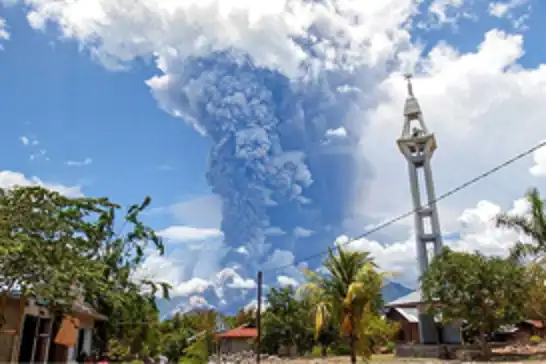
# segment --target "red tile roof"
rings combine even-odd
[[[256,328],[248,327],[248,325],[244,325],[233,329],[219,334],[216,336],[223,339],[228,338],[245,338],[249,339],[253,338],[257,338],[258,334],[257,335],[257,330]]]

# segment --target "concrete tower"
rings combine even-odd
[[[397,141],[400,150],[408,162],[408,168],[411,192],[414,210],[414,220],[416,239],[416,248],[420,275],[425,272],[429,264],[429,257],[440,253],[443,245],[439,222],[438,212],[435,201],[436,199],[430,161],[437,146],[435,136],[427,129],[420,106],[414,95],[411,80],[411,75],[406,75],[408,94],[404,109],[404,123],[401,136]],[[425,344],[438,344],[438,334],[433,317],[419,310],[419,327],[420,343]]]

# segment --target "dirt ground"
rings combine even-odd
[[[391,355],[382,355],[380,356],[376,356],[372,358],[371,363],[382,364],[390,364],[413,363],[417,364],[419,363],[424,364],[426,363],[437,364],[449,362],[456,363],[460,363],[460,361],[444,361],[432,359],[402,358],[396,358]],[[349,364],[350,362],[348,357],[330,357],[325,359],[317,358],[307,358],[295,359],[287,361],[283,361],[280,363],[297,364]],[[546,363],[546,361],[540,360],[523,360],[525,361],[509,362],[502,361],[502,364],[531,363]],[[272,364],[274,363],[279,364],[279,361],[263,361],[262,364]]]

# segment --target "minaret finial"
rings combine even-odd
[[[411,73],[406,73],[404,76],[407,82],[407,86],[408,92],[409,97],[414,97],[413,89],[412,85],[411,80],[413,76]]]

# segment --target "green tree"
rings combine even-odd
[[[152,229],[144,225],[138,215],[151,203],[148,197],[143,203],[131,206],[120,223],[116,219],[116,213],[121,207],[105,198],[71,198],[41,187],[18,187],[0,191],[0,262],[2,273],[0,280],[2,302],[15,290],[20,291],[22,303],[31,296],[45,302],[52,311],[61,314],[70,311],[75,299],[83,298],[100,312],[110,317],[107,324],[100,326],[102,343],[106,343],[119,329],[121,322],[142,319],[137,313],[150,305],[154,306],[156,293],[161,289],[164,296],[168,297],[168,284],[135,278],[133,274],[143,258],[145,248],[152,247],[163,253],[163,245]],[[119,225],[121,229],[119,233],[115,233],[114,228]]]
[[[86,290],[88,302],[95,302],[96,308],[110,319],[104,324],[99,326],[97,339],[101,350],[108,351],[108,338],[118,333],[124,322],[142,322],[146,327],[146,322],[139,313],[151,306],[157,311],[155,299],[160,291],[162,297],[168,299],[170,286],[166,283],[152,281],[143,277],[137,277],[133,274],[143,261],[145,249],[155,249],[161,256],[164,252],[163,242],[156,234],[154,230],[143,223],[140,218],[140,214],[150,205],[151,199],[147,196],[142,203],[131,205],[123,216],[121,222],[116,219],[121,206],[112,203],[107,213],[101,214],[100,218],[94,221],[91,226],[95,239],[100,242],[99,248],[92,252],[89,256],[90,260],[103,262],[103,266],[100,281],[104,287],[102,291]]]
[[[145,357],[147,356],[154,357],[161,353],[163,346],[163,340],[160,329],[161,325],[159,317],[159,313],[154,305],[144,300],[144,303],[140,309],[134,312],[133,319],[119,323],[116,331],[114,335],[108,338],[110,356],[119,361],[127,362],[135,359],[139,357]]]
[[[235,327],[238,327],[242,325],[249,324],[256,324],[256,317],[257,317],[255,308],[244,308],[240,310],[239,311],[235,317]]]
[[[512,215],[504,213],[498,215],[496,220],[499,227],[503,227],[513,229],[522,233],[530,239],[530,242],[517,242],[511,251],[513,258],[520,258],[529,257],[537,259],[543,259],[546,252],[546,214],[544,208],[544,202],[539,192],[535,187],[526,193],[525,198],[529,205],[530,209],[529,213],[525,215]]]
[[[313,328],[309,324],[308,318],[310,309],[305,301],[299,300],[295,298],[295,290],[291,287],[285,287],[278,289],[272,288],[267,295],[268,306],[263,314],[262,325],[263,331],[262,346],[265,351],[271,354],[277,354],[281,346],[288,348],[295,347],[300,354],[312,348],[313,344]]]
[[[327,258],[323,263],[328,273],[325,277],[306,269],[308,281],[299,290],[314,308],[315,324],[315,333],[317,338],[323,328],[325,328],[333,315],[339,316],[341,334],[349,339],[351,363],[356,364],[358,354],[365,358],[369,357],[367,345],[366,333],[363,329],[362,321],[367,317],[378,313],[383,304],[381,293],[383,277],[376,269],[376,265],[368,252],[345,251],[342,246],[337,246],[337,254],[331,248]]]
[[[546,269],[543,264],[533,263],[526,266],[526,272],[529,282],[529,287],[527,297],[527,302],[525,306],[525,318],[541,321],[544,328],[546,325]]]
[[[0,190],[0,263],[2,270],[0,283],[3,306],[6,297],[16,291],[20,293],[22,305],[29,297],[38,298],[54,311],[64,312],[70,310],[74,301],[82,295],[82,289],[92,293],[94,297],[106,287],[105,282],[100,279],[104,267],[103,262],[89,258],[89,254],[99,248],[100,242],[94,239],[94,230],[89,220],[98,219],[112,207],[106,199],[68,198],[56,192],[39,187],[18,187],[13,189]],[[5,308],[1,305],[0,312]]]
[[[212,310],[207,310],[203,311],[196,311],[187,315],[194,335],[188,339],[189,343],[188,347],[184,351],[185,356],[189,359],[201,363],[205,363],[210,355],[214,352],[216,343],[215,331],[218,316],[216,312]]]
[[[182,314],[178,313],[173,316],[173,317],[162,322],[159,328],[162,345],[163,353],[168,357],[170,362],[176,363],[180,362],[182,355],[189,345],[189,339],[196,333],[191,322],[190,318]]]
[[[486,257],[478,253],[471,253],[455,252],[445,248],[431,263],[425,275],[421,276],[423,294],[426,300],[431,303],[429,309],[432,314],[440,313],[444,322],[450,322],[464,320],[467,326],[467,330],[479,333],[478,341],[481,345],[484,358],[489,358],[491,353],[487,337],[504,325],[517,323],[522,319],[527,299],[528,286],[524,268],[512,260],[495,257]]]

